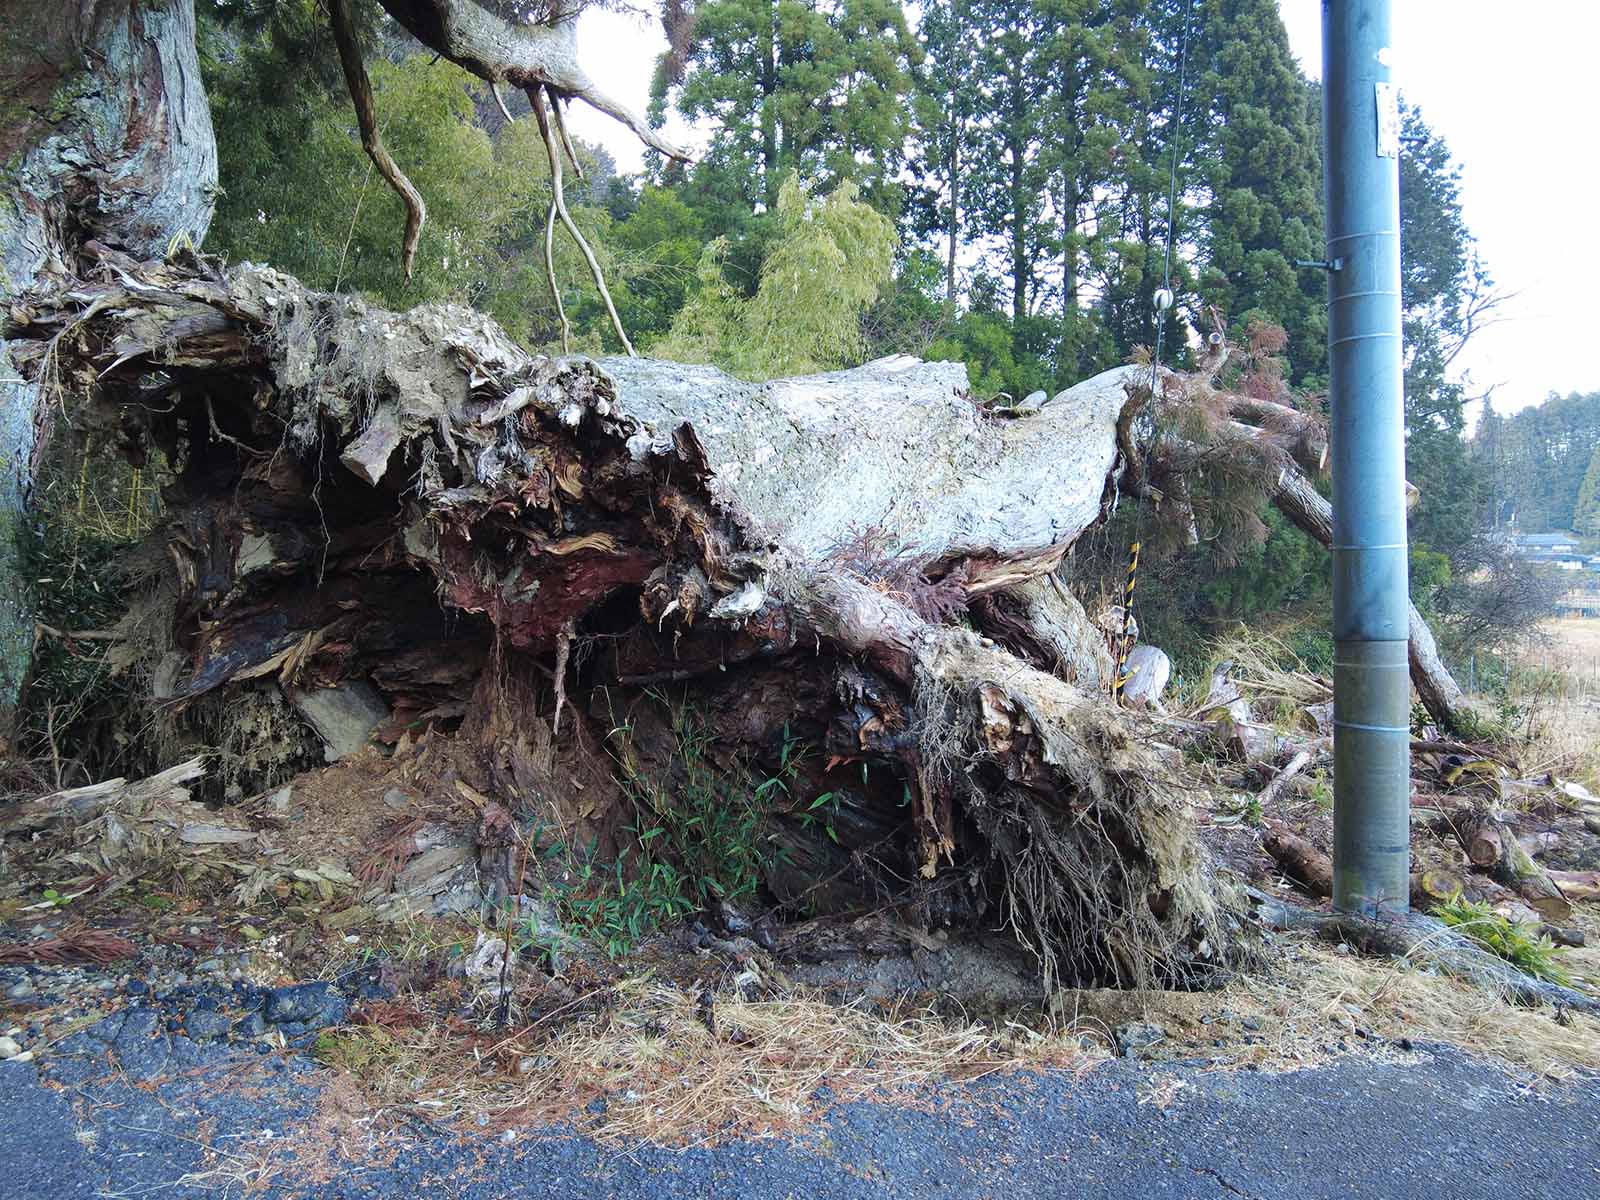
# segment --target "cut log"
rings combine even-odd
[[[1237,683],[1228,676],[1233,663],[1225,661],[1215,664],[1210,678],[1207,698],[1195,715],[1203,718],[1216,729],[1216,739],[1225,754],[1237,761],[1248,765],[1275,757],[1278,739],[1274,731],[1255,722],[1251,706]]]
[[[1502,817],[1489,810],[1477,808],[1452,816],[1450,823],[1472,864],[1519,894],[1547,922],[1563,922],[1571,916],[1571,904],[1551,874],[1535,862],[1515,833]]]
[[[1460,897],[1465,893],[1467,884],[1458,873],[1438,868],[1430,868],[1412,874],[1410,880],[1410,901],[1413,909],[1422,912],[1427,912],[1440,905],[1448,903]]]
[[[1311,895],[1318,898],[1331,897],[1333,890],[1333,866],[1330,856],[1317,848],[1305,839],[1277,824],[1270,824],[1265,827],[1262,841],[1263,847],[1274,859],[1287,876],[1300,885]]]

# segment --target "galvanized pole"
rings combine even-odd
[[[1390,0],[1323,0],[1325,182],[1327,199],[1333,495],[1333,635],[1335,643],[1335,715],[1334,906],[1343,912],[1405,912],[1409,895],[1409,785],[1408,564],[1404,480],[1397,100],[1390,76]]]

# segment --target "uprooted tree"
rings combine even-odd
[[[71,32],[72,46],[144,45],[129,78],[167,106],[120,110],[120,147],[151,137],[145,178],[105,154],[85,168],[60,150],[61,123],[17,141],[29,163],[54,146],[23,201],[30,214],[5,326],[10,416],[28,425],[63,404],[114,434],[133,459],[159,452],[175,472],[160,540],[167,565],[144,603],[154,698],[171,711],[274,685],[316,722],[394,743],[436,728],[468,747],[476,780],[512,824],[528,827],[554,808],[603,841],[627,820],[621,787],[574,802],[575,760],[601,761],[613,782],[665,771],[659,698],[704,720],[713,759],[728,770],[774,763],[796,741],[811,749],[790,784],[802,805],[828,795],[839,817],[824,830],[797,824],[763,871],[772,895],[801,909],[906,903],[940,923],[1007,925],[1037,954],[1047,980],[1186,981],[1242,959],[1238,900],[1213,874],[1191,828],[1177,754],[1142,717],[1107,700],[1113,657],[1062,576],[1066,554],[1121,493],[1156,499],[1179,529],[1191,525],[1200,472],[1245,471],[1301,527],[1327,541],[1328,507],[1310,481],[1326,459],[1320,424],[1287,403],[1218,387],[1229,347],[1217,332],[1193,374],[1134,364],[1092,378],[1027,411],[991,412],[967,397],[962,367],[897,358],[830,375],[746,385],[709,368],[637,359],[555,359],[528,354],[479,313],[442,305],[392,315],[349,297],[316,294],[268,268],[219,269],[173,236],[200,237],[209,209],[186,4],[104,3]],[[463,0],[383,4],[421,40],[483,77],[582,97],[627,120],[581,77],[566,23],[548,38]],[[1412,667],[1425,703],[1447,725],[1461,700],[1415,619]],[[180,204],[164,206],[173,172],[192,168]],[[167,119],[165,141],[151,135],[154,110]]]

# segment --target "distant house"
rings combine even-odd
[[[1580,539],[1575,533],[1565,532],[1549,532],[1537,534],[1521,534],[1516,536],[1514,540],[1515,547],[1529,557],[1573,554],[1578,550]]]

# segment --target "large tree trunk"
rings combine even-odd
[[[9,71],[0,89],[6,112],[0,127],[0,179],[6,197],[0,209],[0,296],[5,302],[42,283],[69,284],[79,276],[83,248],[91,243],[120,248],[138,259],[161,257],[177,237],[199,244],[211,220],[216,184],[216,158],[210,116],[198,70],[192,0],[13,0],[3,6]],[[5,740],[17,696],[28,669],[34,632],[31,602],[16,553],[46,415],[40,406],[37,374],[21,379],[4,340],[0,338],[0,743]]]
[[[181,472],[168,494],[174,660],[158,675],[171,705],[271,679],[302,706],[359,700],[380,738],[432,722],[488,731],[509,807],[534,807],[513,742],[537,721],[612,746],[630,763],[651,757],[648,690],[663,686],[706,717],[723,762],[767,764],[791,736],[817,751],[791,789],[803,805],[826,793],[850,811],[852,824],[816,845],[815,879],[874,878],[930,921],[1005,922],[1036,951],[1047,977],[1142,982],[1191,978],[1243,955],[1229,889],[1212,877],[1156,733],[1099,693],[1107,662],[1080,608],[1046,579],[1081,532],[1098,521],[1131,383],[1144,372],[1115,371],[1085,382],[1022,417],[992,417],[965,396],[960,366],[894,358],[838,374],[749,385],[707,368],[638,360],[554,360],[528,355],[481,315],[442,306],[389,315],[354,299],[313,294],[273,271],[245,267],[223,276],[203,262],[138,265],[106,250],[88,284],[16,306],[11,317],[20,370],[36,379],[49,359],[136,454],[158,447]],[[951,620],[990,600],[989,626],[1024,659]],[[547,698],[507,720],[502,698],[516,689]]]

